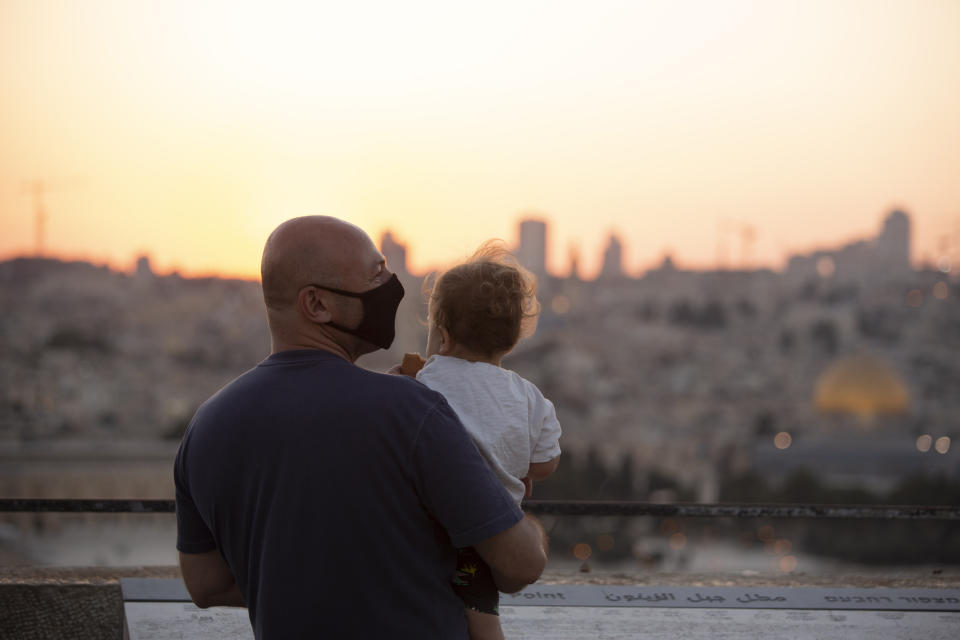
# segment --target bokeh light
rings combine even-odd
[[[774,444],[779,450],[784,450],[790,447],[792,443],[792,436],[787,432],[779,432],[774,438]]]
[[[918,307],[922,305],[923,299],[923,292],[919,289],[913,289],[908,292],[907,297],[907,302],[909,306],[914,307]]]
[[[785,539],[778,539],[774,544],[774,550],[777,555],[785,555],[790,553],[792,546],[790,541]]]
[[[669,542],[670,547],[675,550],[679,550],[683,549],[686,545],[687,541],[686,536],[682,533],[678,532],[671,535]]]
[[[551,308],[553,312],[559,315],[563,315],[569,312],[571,307],[570,299],[566,296],[562,295],[556,295],[551,302]]]
[[[935,443],[934,447],[937,452],[941,454],[946,454],[949,450],[951,441],[950,437],[944,436],[937,439]]]
[[[834,260],[828,256],[823,256],[818,261],[816,267],[818,274],[823,278],[828,278],[834,275],[836,269]]]
[[[796,557],[792,555],[788,555],[783,557],[779,561],[779,567],[782,572],[786,573],[790,573],[796,570],[798,565],[798,561]]]
[[[921,452],[928,452],[932,446],[933,438],[928,434],[923,434],[917,438],[916,445],[917,449]]]
[[[945,300],[949,294],[949,290],[948,286],[946,282],[940,281],[935,284],[933,288],[933,296],[940,300]]]
[[[589,544],[583,543],[579,543],[574,546],[573,550],[573,554],[575,558],[581,561],[585,561],[591,557],[592,553],[592,549]]]
[[[673,533],[679,530],[679,525],[678,521],[672,518],[667,518],[662,521],[659,526],[660,533],[664,535],[668,535]]]
[[[611,535],[607,534],[602,534],[598,536],[596,545],[599,551],[609,551],[613,549],[615,544],[615,540]]]

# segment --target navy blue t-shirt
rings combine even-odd
[[[489,468],[444,398],[410,378],[369,372],[323,350],[277,352],[218,392],[198,409],[184,437],[175,464],[178,533],[177,548],[186,554],[220,550],[246,599],[256,638],[467,638],[462,602],[450,588],[457,547],[469,546],[509,528],[523,515]]]

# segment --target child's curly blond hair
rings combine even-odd
[[[536,298],[537,281],[534,275],[520,266],[501,240],[486,241],[465,263],[456,266],[438,276],[429,293],[430,301],[429,322],[448,331],[452,340],[474,352],[488,357],[511,350],[521,338],[531,335],[535,329],[540,306]]]

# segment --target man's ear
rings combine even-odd
[[[313,286],[306,286],[301,289],[298,294],[298,307],[302,315],[307,319],[316,323],[326,323],[332,321],[332,315],[329,308],[324,302],[321,290]]]
[[[437,353],[441,355],[448,355],[453,349],[453,343],[447,328],[440,326],[438,329],[440,333],[440,342]]]

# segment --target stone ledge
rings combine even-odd
[[[158,578],[180,578],[179,567],[137,567],[125,568],[91,567],[71,568],[27,567],[0,567],[0,629],[5,640],[60,640],[67,638],[81,640],[123,637],[124,618],[120,579],[129,577]]]
[[[802,574],[764,574],[756,573],[742,574],[720,573],[637,573],[605,572],[575,573],[571,574],[554,572],[544,573],[540,582],[547,584],[669,586],[739,586],[867,588],[879,587],[902,588],[960,588],[960,567],[934,571],[907,569],[877,573],[822,575]]]
[[[119,584],[31,583],[2,583],[0,587],[0,627],[3,637],[12,640],[35,640],[75,638],[80,640],[121,637],[124,621],[122,598]]]
[[[926,570],[907,568],[857,574],[818,575],[806,574],[661,573],[657,572],[630,573],[605,571],[597,569],[587,573],[550,571],[544,573],[540,581],[546,584],[669,586],[804,586],[843,587],[960,588],[960,567],[951,567],[940,570]],[[121,578],[180,578],[181,574],[177,566],[101,567],[50,567],[16,566],[12,567],[0,567],[0,584],[47,585],[118,585]]]
[[[123,605],[119,582],[123,578],[180,578],[179,568],[174,566],[136,567],[70,567],[0,567],[0,628],[9,640],[40,640],[69,637],[79,639],[120,638],[123,630]],[[860,575],[783,575],[620,573],[597,570],[587,573],[547,572],[541,579],[541,584],[588,585],[690,586],[854,587],[863,588],[893,587],[898,588],[960,588],[960,568],[949,568],[937,573],[915,569]]]
[[[120,578],[181,578],[179,567],[173,566],[119,567],[51,567],[15,566],[13,567],[0,567],[0,585],[10,584],[95,585],[119,584]]]

